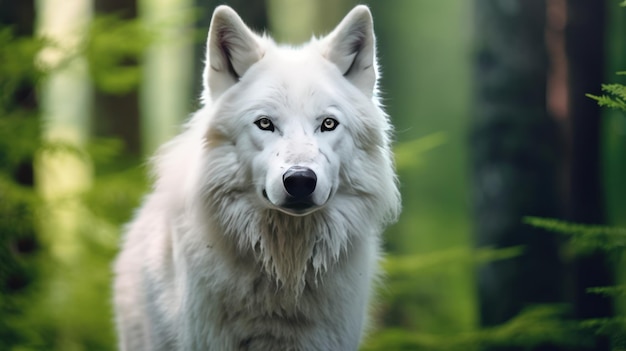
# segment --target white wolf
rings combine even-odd
[[[130,351],[153,350],[357,350],[366,322],[367,306],[380,254],[380,236],[384,226],[396,218],[399,211],[399,196],[390,147],[390,126],[377,98],[377,72],[372,17],[367,7],[361,5],[353,9],[332,33],[298,48],[278,46],[270,38],[253,33],[230,7],[220,6],[214,12],[208,36],[202,108],[192,116],[184,132],[162,148],[155,159],[156,184],[127,230],[122,251],[115,264],[114,296],[120,349]]]

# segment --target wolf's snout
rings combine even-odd
[[[317,186],[317,177],[314,171],[306,167],[298,166],[293,166],[286,171],[283,175],[283,185],[288,194],[296,200],[303,200],[312,194]]]

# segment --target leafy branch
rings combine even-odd
[[[597,101],[600,106],[605,107],[626,111],[626,86],[621,84],[602,84],[602,91],[607,94],[598,96],[590,94],[586,94],[586,96]],[[626,71],[622,72],[618,72],[618,75],[626,75]],[[624,6],[626,2],[621,5]]]
[[[570,243],[573,249],[581,253],[589,252],[594,250],[599,249],[609,252],[618,252],[626,248],[626,228],[574,223],[549,218],[531,217],[525,217],[524,222],[532,226],[550,231],[568,235],[571,237]]]

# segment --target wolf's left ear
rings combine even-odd
[[[251,66],[262,58],[264,54],[264,50],[261,44],[261,39],[249,29],[233,9],[225,5],[221,5],[215,9],[211,22],[207,42],[206,62],[203,75],[205,94],[210,94],[211,99],[216,99],[231,86],[237,83],[239,79]]]
[[[322,54],[330,61],[334,63],[345,77],[368,96],[372,96],[375,89],[377,77],[377,72],[375,52],[375,38],[373,30],[373,22],[371,13],[367,6],[363,5],[359,5],[350,11],[337,27],[327,36],[322,41]]]

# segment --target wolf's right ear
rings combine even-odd
[[[264,53],[260,38],[249,29],[233,9],[222,4],[216,8],[213,14],[209,31],[207,42],[206,62],[203,76],[204,94],[215,100],[230,87],[238,82],[239,78],[255,63],[263,57]]]

